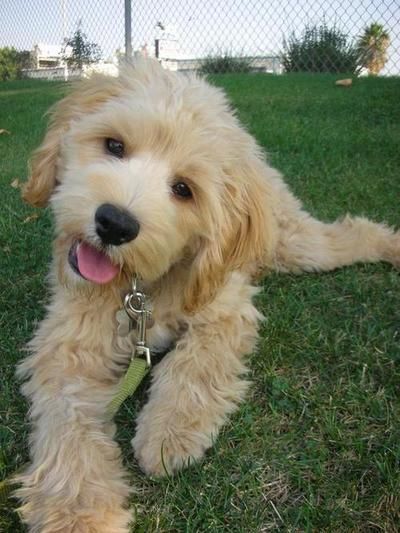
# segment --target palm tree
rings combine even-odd
[[[387,61],[387,50],[390,44],[390,37],[388,33],[380,23],[373,23],[366,27],[363,33],[359,38],[357,43],[357,47],[362,65],[367,68],[370,75],[377,75],[383,68]]]

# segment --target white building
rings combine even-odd
[[[33,47],[31,54],[34,67],[29,69],[24,69],[23,72],[26,77],[30,78],[55,80],[56,79],[66,80],[75,78],[86,77],[96,72],[114,76],[118,76],[118,68],[116,64],[112,62],[107,62],[101,61],[88,65],[84,65],[82,71],[77,68],[72,67],[68,67],[64,58],[70,56],[72,52],[71,47],[65,47],[62,45],[56,45],[40,43]]]
[[[71,50],[68,46],[64,52],[64,47],[60,45],[56,45],[41,43],[33,46],[32,57],[34,64],[37,69],[46,68],[57,67],[62,66],[63,62],[63,55],[71,55]]]
[[[150,45],[146,42],[140,46],[138,50],[135,51],[135,55],[142,55],[146,57],[154,57],[158,59],[164,68],[171,70],[178,70],[179,61],[190,60],[191,56],[183,52],[180,47],[178,33],[174,26],[170,25],[166,26],[158,22],[154,37],[149,41],[155,44]]]
[[[141,46],[135,51],[135,55],[142,55],[146,57],[156,57],[164,68],[175,71],[181,71],[192,72],[200,69],[205,59],[182,51],[180,46],[178,33],[174,26],[170,25],[164,25],[158,22],[154,40],[154,46],[149,46],[147,42]],[[270,55],[247,57],[243,58],[249,62],[251,71],[256,72],[265,72],[278,74],[282,74],[282,65],[279,55],[270,54]]]

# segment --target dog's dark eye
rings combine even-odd
[[[123,158],[125,149],[123,142],[112,138],[106,138],[105,141],[105,146],[107,151],[111,154],[119,158]]]
[[[187,199],[192,198],[192,192],[188,185],[186,183],[182,182],[176,182],[172,187],[173,194],[181,198],[183,198]]]

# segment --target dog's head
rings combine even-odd
[[[229,271],[254,265],[265,257],[268,250],[270,224],[265,166],[256,143],[241,127],[231,111],[223,93],[202,80],[166,72],[154,61],[147,60],[125,69],[118,78],[97,76],[82,82],[72,93],[57,104],[52,113],[49,128],[42,144],[34,154],[31,163],[31,176],[24,189],[24,199],[35,206],[44,206],[50,201],[56,220],[56,263],[60,282],[77,283],[118,284],[135,274],[150,282],[160,278],[178,264],[184,275],[184,304],[187,311],[194,311],[211,299]]]

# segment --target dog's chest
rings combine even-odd
[[[147,335],[147,340],[149,348],[152,352],[161,353],[168,351],[175,343],[178,337],[177,333],[165,323],[156,322],[151,329],[148,330]]]
[[[157,312],[154,317],[147,324],[145,336],[146,344],[152,353],[164,353],[170,350],[181,335],[185,329],[181,321],[175,320],[171,320],[171,316],[161,316]],[[130,320],[122,308],[116,314],[116,325],[114,337],[117,351],[123,353],[131,353],[139,339],[139,334],[137,322]]]

